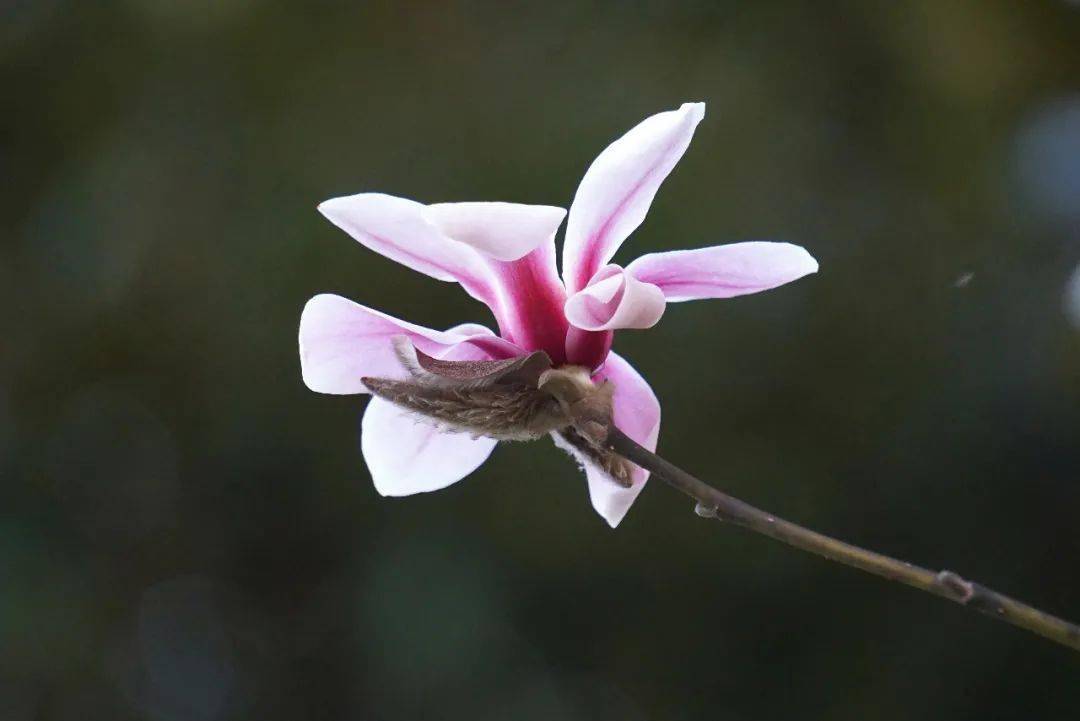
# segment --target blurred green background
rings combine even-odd
[[[820,259],[821,273],[762,296],[671,306],[657,329],[620,334],[615,346],[650,380],[663,404],[660,452],[750,502],[839,537],[934,567],[948,567],[1062,615],[1080,618],[1080,6],[1059,0],[917,0],[906,2],[350,2],[326,0],[0,0],[0,233],[0,719],[9,720],[423,719],[1066,719],[1080,705],[1080,656],[976,614],[694,516],[686,499],[653,483],[615,532],[590,510],[578,470],[548,443],[504,446],[473,476],[442,493],[386,500],[373,491],[357,444],[364,399],[317,396],[301,384],[295,336],[307,297],[328,290],[436,329],[489,316],[455,287],[430,280],[368,252],[316,214],[319,200],[369,189],[433,201],[497,199],[567,206],[585,168],[606,144],[647,115],[696,99],[709,105],[692,146],[617,261],[645,252],[754,239],[793,240]]]

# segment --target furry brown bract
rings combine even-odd
[[[631,464],[610,451],[605,445],[612,422],[612,400],[614,388],[609,383],[595,384],[585,368],[578,366],[553,367],[549,356],[541,350],[516,358],[494,361],[451,361],[434,358],[414,347],[407,337],[398,337],[393,340],[396,353],[411,377],[403,380],[364,377],[362,382],[373,394],[409,411],[448,432],[462,432],[504,441],[527,441],[556,433],[564,443],[604,470],[621,485],[630,485]]]
[[[364,382],[372,393],[435,423],[448,432],[462,432],[508,441],[534,440],[569,423],[555,398],[520,383],[490,388],[446,387],[426,384],[412,380],[400,381],[365,377]]]

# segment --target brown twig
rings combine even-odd
[[[725,520],[803,550],[942,597],[1080,651],[1080,627],[945,570],[936,572],[837,540],[772,515],[721,492],[642,447],[613,426],[608,435],[607,444],[610,449],[696,501],[695,511],[701,516]]]

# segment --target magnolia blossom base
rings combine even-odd
[[[598,387],[611,383],[614,421],[640,445],[655,450],[660,427],[660,404],[646,380],[612,348],[617,331],[649,329],[660,320],[669,304],[701,299],[727,298],[771,289],[817,271],[817,263],[803,248],[786,243],[748,242],[642,255],[624,266],[613,261],[624,242],[642,223],[660,186],[684,154],[705,111],[702,103],[686,103],[680,108],[650,116],[607,147],[587,169],[568,212],[559,207],[499,202],[423,203],[379,193],[364,193],[331,199],[318,207],[329,220],[371,250],[440,281],[453,282],[492,311],[499,333],[469,322],[441,331],[409,323],[334,295],[317,295],[305,306],[300,325],[300,354],[304,381],[314,391],[336,394],[371,393],[365,378],[402,381],[408,377],[395,353],[392,338],[403,335],[420,352],[442,361],[502,361],[544,352],[554,368],[580,367]],[[497,430],[477,434],[443,433],[431,424],[416,424],[408,412],[379,396],[370,401],[362,423],[362,451],[379,493],[398,496],[440,489],[465,477],[485,461],[501,436]],[[590,499],[597,512],[613,527],[621,521],[647,481],[648,470],[597,461],[576,434],[552,434],[558,444],[574,455],[586,471]],[[567,223],[558,272],[555,237],[565,217]]]

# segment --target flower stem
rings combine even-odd
[[[608,434],[607,445],[612,451],[648,471],[669,485],[697,501],[697,515],[728,521],[787,544],[849,566],[937,595],[1080,651],[1080,627],[945,570],[936,572],[834,539],[767,513],[716,489],[642,447],[613,426]]]

